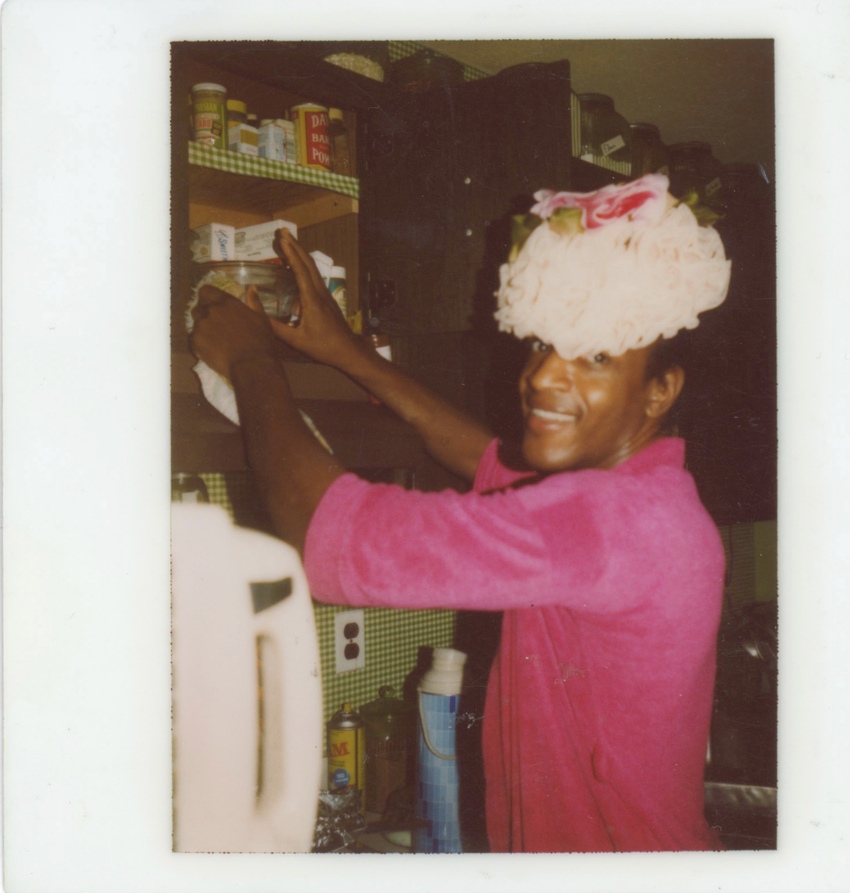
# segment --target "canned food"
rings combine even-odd
[[[226,88],[220,85],[211,83],[202,83],[195,85],[192,89],[192,110],[195,141],[217,148],[226,148]]]
[[[330,171],[332,170],[331,148],[329,132],[329,113],[327,108],[312,104],[301,104],[290,109],[290,117],[296,124],[299,152],[299,163],[303,166]]]

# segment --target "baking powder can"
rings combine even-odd
[[[331,145],[329,131],[329,115],[328,108],[312,104],[301,104],[290,109],[290,119],[295,121],[299,148],[299,164],[311,168],[332,171]]]
[[[217,148],[226,148],[226,132],[227,128],[226,109],[226,88],[218,84],[210,83],[201,83],[193,86],[192,91],[192,108],[194,131],[194,141]]]
[[[359,805],[361,813],[365,808],[365,727],[359,715],[351,707],[350,703],[344,703],[341,710],[334,714],[328,725],[328,787],[331,792],[339,792],[352,789],[360,792]]]

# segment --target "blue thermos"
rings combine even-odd
[[[416,804],[417,827],[414,836],[414,851],[421,853],[462,853],[459,813],[459,784],[455,742],[455,732],[466,654],[450,648],[434,648],[432,665],[423,677],[418,688],[419,716],[418,781]]]

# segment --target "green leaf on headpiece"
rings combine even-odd
[[[699,226],[710,227],[723,216],[709,207],[700,204],[698,193],[691,191],[680,202],[689,208],[696,218]]]
[[[530,235],[542,222],[541,218],[535,215],[529,214],[522,215],[513,215],[511,223],[511,240],[512,246],[508,259],[511,263],[515,261],[520,251]]]
[[[559,234],[566,235],[577,235],[584,231],[584,228],[581,221],[583,212],[581,208],[573,207],[560,207],[553,212],[548,221],[549,226],[551,230]]]

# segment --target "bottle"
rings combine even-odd
[[[335,108],[329,108],[328,113],[329,122],[328,129],[331,145],[332,166],[334,174],[351,175],[352,170],[351,163],[349,142],[347,129],[342,110]]]
[[[341,710],[334,714],[328,725],[328,789],[332,792],[339,792],[352,789],[359,792],[359,812],[365,813],[365,756],[364,725],[360,717],[347,702],[342,705]]]
[[[391,686],[381,686],[377,699],[361,706],[360,711],[365,727],[366,761],[366,808],[368,812],[383,815],[387,807],[390,797],[403,789],[407,782],[415,730],[415,708],[412,702],[390,697],[394,690]]]
[[[459,813],[459,782],[455,748],[455,730],[466,654],[450,648],[434,648],[432,665],[423,677],[418,688],[419,718],[418,768],[419,772],[416,803],[417,828],[414,835],[414,851],[422,853],[462,853]]]
[[[327,285],[329,291],[342,312],[344,317],[348,318],[347,292],[346,289],[346,271],[345,267],[336,265],[331,267],[330,274]]]

